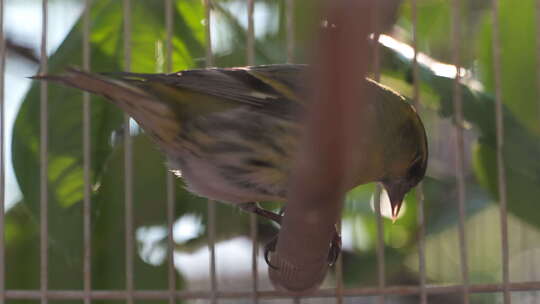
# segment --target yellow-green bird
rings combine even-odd
[[[39,76],[35,78],[52,80],[106,97],[128,114],[152,137],[167,157],[169,169],[185,179],[188,189],[195,194],[215,200],[238,204],[245,210],[265,216],[279,222],[279,216],[259,207],[253,202],[264,201],[286,201],[293,158],[298,146],[301,125],[300,118],[310,103],[304,96],[307,82],[304,78],[308,65],[281,64],[233,68],[215,68],[188,70],[170,74],[150,74],[122,73],[103,75],[71,70],[61,75]],[[383,184],[390,198],[393,217],[397,216],[405,194],[423,178],[426,170],[428,155],[427,141],[424,127],[414,108],[399,94],[367,78],[365,81],[371,97],[366,103],[365,126],[370,127],[372,138],[362,140],[362,154],[357,168],[352,168],[354,175],[350,188],[369,182],[379,182]]]

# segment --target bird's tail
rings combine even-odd
[[[103,96],[122,109],[122,110],[135,119],[143,129],[155,138],[165,149],[169,148],[176,143],[175,138],[179,134],[181,127],[179,119],[173,109],[165,103],[135,86],[128,83],[101,75],[86,72],[71,68],[64,73],[59,75],[38,75],[30,78],[34,79],[52,81]]]

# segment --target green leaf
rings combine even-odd
[[[536,186],[540,184],[540,160],[536,157],[540,151],[540,138],[518,120],[508,108],[504,106],[503,117],[505,129],[504,136],[503,160],[506,173],[508,202],[508,210],[512,213],[532,224],[540,227],[540,222],[536,216],[530,212],[535,206],[536,199],[540,194],[540,189]],[[483,186],[489,190],[495,199],[498,199],[497,165],[496,161],[495,104],[492,96],[479,92],[473,92],[467,87],[463,85],[463,107],[465,118],[479,129],[480,136],[474,159],[474,166],[475,172]],[[442,110],[443,115],[452,115],[452,94],[451,87],[453,80],[440,77],[432,80],[432,86],[441,94]]]
[[[48,160],[47,182],[49,209],[50,288],[82,288],[82,236],[83,162],[82,140],[83,116],[82,92],[50,84],[48,88]],[[24,203],[35,218],[39,218],[40,208],[40,111],[40,83],[35,82],[22,103],[14,126],[12,149],[14,170],[24,198]],[[91,9],[91,26],[90,47],[92,71],[120,71],[125,66],[123,44],[124,31],[122,2],[114,0],[96,0]],[[131,69],[139,71],[152,72],[163,68],[155,58],[163,55],[163,42],[165,38],[165,10],[163,1],[133,0],[132,5],[131,51],[132,55]],[[90,175],[93,191],[92,198],[95,205],[100,206],[102,195],[95,196],[101,182],[114,146],[111,139],[122,132],[116,132],[122,126],[123,113],[101,98],[91,95],[90,127],[91,155]],[[173,12],[175,37],[172,42],[174,47],[174,68],[192,67],[198,64],[197,58],[204,56],[203,38],[204,28],[201,21],[204,15],[201,0],[177,1]],[[56,52],[49,60],[49,74],[59,73],[69,65],[82,65],[82,20],[79,21]],[[94,226],[95,250],[105,250],[101,241],[114,237],[113,245],[105,249],[113,251],[116,258],[105,263],[95,263],[94,268],[96,274],[100,273],[100,268],[112,265],[123,265],[122,243],[118,242],[118,231],[100,231],[98,226]],[[110,287],[123,288],[119,285],[123,279],[114,277]],[[115,204],[94,211],[94,215],[108,212]],[[154,275],[145,272],[144,280],[154,282]],[[96,283],[104,278],[97,275],[93,277]],[[166,170],[161,166],[163,176]],[[164,283],[156,278],[155,282]]]
[[[531,0],[514,1],[508,0],[501,0],[499,12],[501,53],[501,86],[503,101],[508,108],[525,126],[537,132],[540,132],[537,85],[537,64],[535,60],[537,52],[535,40],[537,36],[535,22],[535,1]],[[479,35],[478,65],[482,82],[486,87],[487,91],[494,92],[495,85],[494,81],[495,73],[494,68],[492,35],[493,23],[491,14],[483,18],[483,27]]]
[[[5,220],[6,254],[5,259],[6,273],[6,289],[39,289],[39,224],[34,216],[23,202],[17,202],[5,215]]]

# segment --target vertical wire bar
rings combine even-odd
[[[124,113],[124,153],[125,207],[125,255],[126,259],[125,264],[126,287],[127,295],[126,302],[129,304],[134,304],[134,261],[133,218],[133,155],[132,138],[130,132],[130,116]],[[123,10],[124,22],[123,26],[124,50],[124,67],[125,71],[131,71],[131,0],[123,0]]]
[[[212,0],[204,0],[205,10],[205,17],[206,21],[205,23],[206,45],[206,67],[210,67],[214,65],[214,60],[212,52],[212,47],[211,42],[212,44],[211,35],[211,29],[210,31],[211,25],[211,18]]]
[[[374,27],[373,44],[373,71],[374,77],[373,75],[375,81],[380,82],[380,45],[379,41],[380,35],[380,6],[379,2],[375,1],[374,9],[373,22]]]
[[[344,287],[343,278],[343,254],[340,254],[337,259],[335,267],[336,283],[336,304],[341,304],[344,302],[343,291]],[[337,224],[337,230],[341,237],[342,227],[342,220],[340,220]]]
[[[287,63],[293,63],[295,60],[294,56],[295,48],[295,39],[294,28],[295,30],[294,21],[294,0],[286,0],[286,8],[285,12],[286,16],[286,27],[287,31],[286,33],[287,55]]]
[[[216,219],[216,213],[215,206],[216,202],[210,200],[207,202],[208,214],[208,243],[210,254],[210,267],[211,289],[211,295],[210,300],[211,304],[217,303],[217,278],[216,269],[215,246],[215,239],[216,229],[215,225]]]
[[[175,216],[175,186],[173,174],[167,169],[166,176],[167,206],[167,224],[168,234],[167,241],[168,245],[167,249],[168,261],[167,268],[168,266],[168,279],[169,299],[169,303],[173,304],[177,301],[175,299],[176,285],[176,273],[174,265],[174,238],[173,231]],[[171,73],[173,68],[172,50],[173,28],[173,17],[174,19],[173,10],[173,5],[172,0],[165,0],[166,45],[166,52],[165,56],[166,64],[166,73]]]
[[[90,96],[88,92],[83,92],[83,169],[84,187],[83,210],[83,243],[84,249],[83,256],[83,274],[84,304],[91,304],[91,242],[91,152],[91,143],[90,139],[91,125],[91,111]],[[90,4],[91,0],[85,0],[85,4],[83,16],[83,70],[90,71]]]
[[[384,225],[383,218],[381,212],[381,198],[382,188],[380,185],[376,185],[374,196],[374,207],[376,211],[377,242],[377,267],[378,287],[382,290],[385,286],[385,255],[384,232]],[[382,294],[377,297],[377,303],[381,304],[385,304],[385,298],[383,294]]]
[[[46,304],[48,301],[47,295],[48,285],[48,196],[48,87],[46,82],[40,82],[40,279],[41,303]],[[46,74],[48,69],[47,44],[48,40],[48,0],[42,0],[42,28],[41,39],[40,62],[40,74]]]
[[[286,0],[285,5],[286,5],[285,9],[286,21],[286,44],[287,52],[286,63],[292,64],[295,60],[294,56],[295,52],[295,37],[294,32],[295,28],[294,15],[294,0]],[[300,304],[302,300],[298,297],[293,297],[293,304]]]
[[[460,55],[461,22],[459,0],[452,0],[452,32],[453,54],[453,61],[456,68],[456,72],[453,90],[453,100],[455,120],[456,143],[455,147],[456,161],[456,177],[458,192],[459,231],[459,245],[460,253],[461,273],[463,284],[463,303],[469,304],[469,283],[468,256],[466,239],[465,222],[466,213],[465,208],[465,185],[464,162],[464,147],[463,124],[462,96],[460,80],[461,76]]]
[[[173,5],[173,0],[165,0],[165,17],[166,35],[165,67],[167,73],[172,72],[173,68],[173,46],[172,42],[174,34],[173,28],[174,18],[174,10],[176,9]]]
[[[5,303],[5,219],[4,215],[5,211],[5,162],[4,157],[5,121],[5,116],[4,112],[5,108],[4,97],[4,88],[5,56],[4,19],[4,0],[0,0],[0,304]]]
[[[529,262],[526,265],[530,268],[529,271],[529,276],[530,280],[537,280],[538,282],[537,273],[537,267],[535,257],[535,255],[531,254],[525,263]],[[538,303],[538,296],[540,292],[539,288],[536,290],[531,290],[530,293],[530,302],[528,303],[534,304]],[[527,242],[528,246],[531,246],[528,244],[535,244],[538,239],[534,237],[533,236],[532,238],[530,233],[527,234],[527,239],[532,239],[531,242]],[[520,226],[523,232],[522,235],[525,235],[526,230],[524,226],[524,223],[520,223]]]
[[[381,211],[381,202],[382,186],[377,183],[374,198],[374,207],[376,211],[377,241],[377,267],[378,287],[382,289],[386,286],[385,269],[385,254],[384,231],[384,220]],[[380,46],[379,42],[380,32],[379,19],[380,21],[380,7],[379,2],[375,2],[374,16],[373,23],[374,21],[373,68],[373,72],[375,81],[380,82]],[[385,297],[383,293],[377,297],[377,303],[381,304],[385,304]]]
[[[208,243],[210,254],[210,267],[211,289],[211,296],[210,300],[211,304],[217,303],[217,284],[216,265],[215,242],[216,226],[216,216],[215,201],[208,200],[207,204],[208,212]],[[206,66],[209,67],[214,65],[212,50],[211,31],[211,13],[212,5],[211,0],[204,0],[205,12],[205,16],[206,54]]]
[[[416,188],[417,211],[418,223],[417,221],[418,229],[418,238],[419,270],[420,300],[420,304],[428,304],[426,284],[425,245],[425,228],[424,201],[423,184],[419,183]]]
[[[425,228],[424,205],[423,185],[421,181],[416,188],[417,212],[418,242],[419,271],[420,299],[420,304],[427,304],[426,278],[425,255]],[[418,61],[418,50],[417,15],[417,0],[411,0],[411,13],[413,38],[412,45],[414,50],[413,61],[413,95],[414,105],[418,112],[420,108],[420,88],[419,90],[420,83]]]
[[[537,108],[538,112],[537,116],[539,125],[540,125],[540,0],[536,0],[536,17],[535,15],[536,23],[536,50],[537,80],[536,88],[537,92]],[[535,278],[536,271],[537,265],[531,261],[535,260],[532,257],[529,265],[530,273],[530,277]],[[531,303],[536,303],[538,300],[539,291],[532,293],[531,299]],[[521,238],[524,239],[525,229],[521,224],[520,226],[521,234]]]
[[[492,10],[493,18],[492,41],[494,66],[495,94],[496,101],[495,116],[496,120],[497,164],[500,212],[501,238],[502,275],[503,287],[503,296],[505,304],[510,304],[511,300],[509,288],[509,257],[508,234],[507,211],[507,197],[506,180],[503,151],[504,139],[504,125],[502,107],[502,94],[501,54],[500,35],[499,12],[499,0],[493,0]]]
[[[246,46],[246,57],[248,65],[254,65],[255,59],[255,48],[254,25],[254,20],[253,16],[254,6],[254,0],[247,0],[247,6],[248,26],[246,36],[247,45]]]
[[[256,304],[258,303],[258,284],[259,286],[258,277],[258,239],[258,229],[257,216],[252,213],[249,214],[250,230],[250,235],[252,242],[252,263],[251,267],[252,285],[252,302]],[[246,41],[247,41],[246,55],[247,59],[247,65],[251,66],[255,64],[255,47],[254,24],[254,18],[253,14],[254,8],[254,0],[248,0],[247,7],[248,25]]]
[[[536,48],[537,80],[537,94],[539,97],[537,101],[538,106],[537,111],[538,109],[538,122],[540,126],[540,0],[536,0]]]
[[[342,304],[344,301],[343,292],[344,288],[343,271],[343,254],[339,254],[335,267],[336,285],[336,304]],[[340,216],[340,220],[337,224],[337,229],[341,238],[342,226],[342,219]],[[290,29],[289,32],[293,32]]]

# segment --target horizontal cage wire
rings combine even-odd
[[[93,145],[91,131],[95,123],[90,93],[81,93],[83,103],[81,140],[83,169],[82,220],[82,290],[55,289],[51,284],[50,244],[54,241],[50,235],[50,182],[50,150],[49,84],[43,81],[39,85],[39,162],[38,187],[39,215],[37,219],[39,230],[39,273],[38,286],[34,289],[6,289],[9,278],[6,274],[6,137],[5,97],[6,69],[6,0],[0,0],[0,137],[0,303],[16,300],[38,300],[44,303],[55,300],[83,300],[85,304],[98,300],[120,300],[132,303],[142,300],[167,300],[170,304],[180,300],[207,300],[211,303],[217,303],[221,300],[241,299],[253,303],[261,303],[274,299],[286,299],[293,303],[308,303],[315,299],[333,300],[337,303],[348,303],[351,297],[374,297],[372,303],[398,303],[390,299],[399,296],[416,296],[422,304],[429,303],[432,296],[453,294],[462,303],[474,303],[474,295],[498,293],[503,304],[511,304],[515,292],[534,292],[530,303],[537,303],[540,290],[540,281],[513,281],[510,269],[512,235],[510,231],[508,181],[505,161],[503,83],[501,33],[503,24],[500,20],[501,5],[498,0],[493,0],[490,7],[492,20],[491,45],[494,86],[495,113],[484,113],[493,116],[496,139],[495,154],[496,158],[500,249],[500,274],[497,283],[477,283],[472,274],[470,241],[473,233],[468,227],[470,192],[467,182],[466,130],[464,80],[463,9],[460,0],[449,1],[452,48],[450,57],[455,72],[453,76],[452,101],[454,119],[452,143],[455,170],[452,174],[457,186],[457,197],[454,207],[458,218],[455,244],[448,245],[457,249],[458,281],[450,284],[431,283],[428,278],[426,209],[430,202],[426,198],[426,185],[421,182],[415,193],[416,204],[415,215],[418,279],[417,284],[396,285],[387,277],[393,266],[387,262],[389,253],[387,245],[388,237],[395,230],[386,228],[381,187],[376,188],[373,201],[375,240],[374,286],[351,286],[346,283],[346,257],[340,255],[330,276],[334,279],[332,287],[327,284],[308,295],[297,297],[288,292],[263,288],[267,277],[261,276],[260,251],[261,239],[260,222],[253,213],[249,215],[250,262],[250,286],[246,291],[227,290],[227,285],[220,286],[218,266],[220,259],[218,233],[223,223],[219,220],[216,202],[208,200],[206,212],[207,224],[208,271],[207,276],[209,283],[205,290],[178,290],[180,279],[176,267],[175,240],[176,204],[182,204],[176,198],[177,181],[170,171],[165,171],[166,215],[166,289],[138,289],[136,281],[136,256],[138,248],[136,237],[135,177],[138,173],[134,153],[133,120],[124,113],[123,129],[127,130],[123,137],[123,220],[124,248],[123,256],[124,268],[124,288],[105,290],[94,288],[93,255],[92,239],[94,239],[92,217],[95,206],[92,195]],[[407,0],[411,13],[412,58],[412,102],[420,112],[424,106],[424,95],[420,65],[426,57],[418,51],[421,42],[421,16],[417,10],[421,0]],[[159,72],[174,72],[175,35],[180,31],[173,11],[178,8],[178,0],[164,0],[164,63]],[[136,60],[133,44],[133,31],[142,20],[134,20],[133,9],[136,0],[122,0],[122,29],[123,71],[130,72]],[[245,65],[257,65],[257,5],[256,0],[237,1],[246,6]],[[284,25],[286,34],[284,52],[287,64],[295,62],[298,53],[295,5],[299,3],[293,0],[284,0]],[[204,67],[214,67],[216,60],[214,22],[223,16],[213,13],[216,1],[204,0],[204,38],[205,50]],[[92,68],[92,6],[96,0],[84,0],[81,18],[82,48],[82,70],[90,72]],[[41,39],[39,53],[39,74],[47,74],[49,70],[50,14],[48,0],[41,0]],[[386,17],[381,8],[385,1],[376,3],[374,40],[382,41],[385,30],[382,24]],[[381,80],[382,43],[374,43],[372,66],[375,81]],[[540,44],[537,40],[536,56],[540,57]],[[520,241],[526,245],[526,236],[520,235]],[[535,25],[540,33],[540,21]],[[343,221],[337,228],[343,231]],[[536,7],[540,13],[540,0]]]

